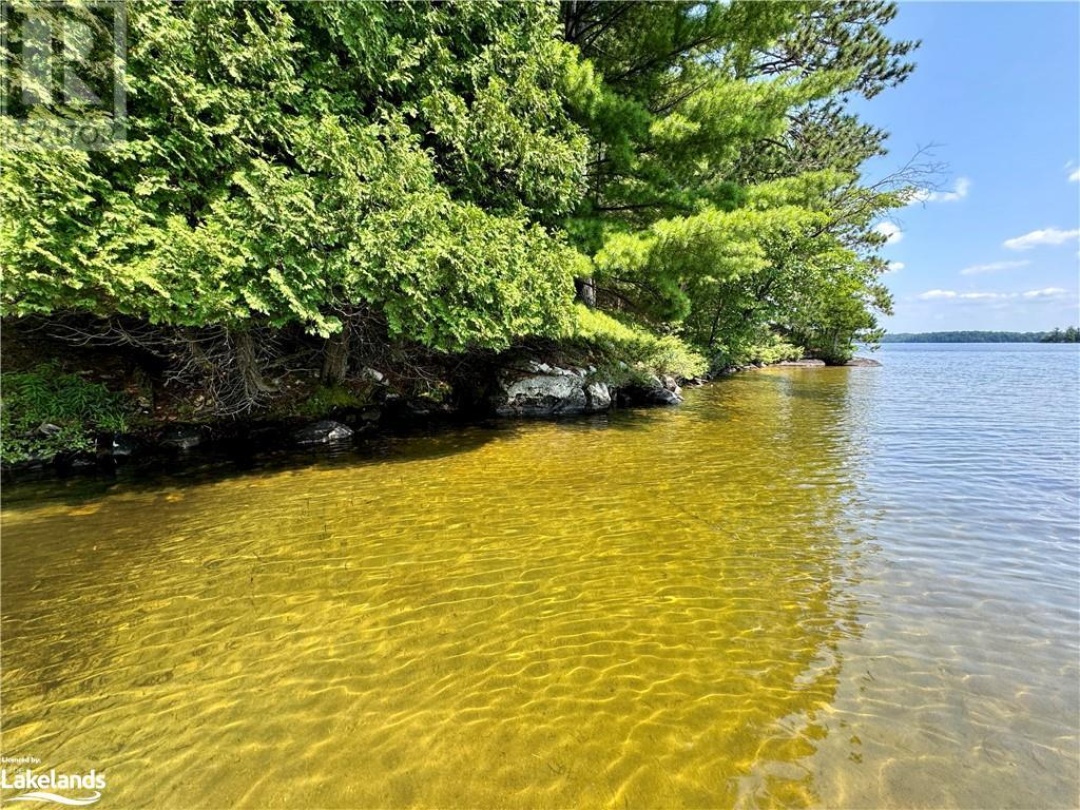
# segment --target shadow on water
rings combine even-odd
[[[4,752],[34,754],[51,767],[95,767],[108,773],[114,806],[204,807],[609,806],[815,805],[819,797],[806,762],[830,731],[822,716],[835,699],[843,663],[842,642],[861,633],[855,596],[865,531],[851,508],[860,439],[841,395],[799,397],[800,380],[787,387],[749,377],[688,393],[685,407],[581,420],[474,427],[388,441],[376,452],[262,466],[237,474],[221,470],[110,487],[106,497],[28,501],[4,514]]]
[[[313,467],[328,468],[403,463],[473,451],[489,441],[513,436],[538,424],[547,424],[561,431],[649,430],[650,420],[661,412],[656,408],[639,408],[600,414],[571,416],[548,419],[480,419],[467,423],[439,421],[396,427],[387,433],[359,440],[306,447],[289,446],[286,439],[261,451],[249,444],[228,443],[187,451],[178,451],[116,466],[113,470],[58,478],[15,480],[3,486],[4,509],[16,510],[48,501],[75,505],[117,491],[151,490],[168,485],[199,486],[238,476],[261,475]]]

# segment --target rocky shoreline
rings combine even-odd
[[[595,367],[559,366],[531,360],[501,371],[494,386],[474,408],[464,409],[442,404],[408,400],[389,392],[371,407],[344,409],[324,419],[304,420],[300,418],[235,420],[215,423],[171,423],[128,434],[101,434],[94,453],[65,454],[0,466],[0,475],[5,483],[76,475],[115,474],[118,468],[140,463],[169,468],[212,458],[250,459],[258,456],[323,448],[346,449],[361,441],[433,426],[475,423],[487,419],[552,419],[604,413],[614,409],[680,405],[683,386],[697,387],[734,374],[770,367],[823,368],[826,364],[819,360],[799,360],[725,368],[715,375],[684,380],[650,375],[619,385],[602,379]],[[846,364],[853,367],[881,366],[876,360],[857,358]],[[47,431],[54,426],[42,425],[38,430]]]

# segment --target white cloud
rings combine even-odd
[[[1058,245],[1072,240],[1080,236],[1080,229],[1062,230],[1053,227],[1045,229],[1033,231],[1019,237],[1009,239],[1002,243],[1004,247],[1013,250],[1025,250],[1040,245]]]
[[[933,202],[956,202],[966,197],[971,187],[970,179],[962,177],[956,181],[953,191],[932,191],[928,189],[917,189],[909,196],[908,204]]]
[[[1080,182],[1080,169],[1075,169],[1069,176],[1069,181],[1076,182]]]
[[[1029,299],[1035,298],[1058,297],[1067,293],[1066,289],[1051,287],[1038,290],[1025,291],[1022,296]]]
[[[894,244],[900,241],[903,237],[903,233],[900,227],[890,222],[883,222],[873,227],[873,231],[886,237],[885,244]]]
[[[918,300],[948,300],[982,302],[1003,301],[1017,299],[1028,299],[1057,298],[1068,293],[1064,288],[1051,287],[1042,289],[1022,292],[960,292],[936,289],[927,291],[917,296]]]
[[[905,268],[906,265],[902,262],[894,261],[890,261],[886,268],[885,273],[891,273],[899,271]]]
[[[934,289],[924,292],[917,297],[921,300],[952,299],[957,297],[957,293],[954,291]]]
[[[973,265],[965,268],[960,271],[960,275],[973,275],[985,273],[990,273],[1013,269],[1026,266],[1032,263],[1028,260],[1022,260],[1018,261],[1006,261],[977,265]]]
[[[1004,300],[1015,297],[1016,293],[972,292],[970,293],[962,293],[957,296],[961,300],[984,301]]]

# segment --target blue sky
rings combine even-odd
[[[924,45],[915,53],[916,71],[906,82],[857,107],[866,120],[891,132],[889,155],[866,166],[871,180],[902,166],[920,148],[934,143],[934,159],[948,165],[937,181],[938,194],[898,211],[885,227],[899,229],[882,251],[895,267],[884,279],[895,295],[895,315],[882,321],[891,332],[965,329],[1038,331],[1080,323],[1080,3],[900,2],[898,18],[887,28],[892,39],[921,39]]]

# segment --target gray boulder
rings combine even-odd
[[[592,413],[601,412],[609,410],[612,405],[612,398],[610,388],[606,383],[600,382],[595,382],[586,385],[584,390],[587,402],[586,411]]]
[[[175,425],[168,428],[162,436],[161,445],[182,450],[188,450],[201,444],[203,440],[203,434],[199,427],[191,425]]]
[[[674,377],[669,375],[664,377],[662,382],[665,389],[679,396],[681,396],[682,389],[678,384]]]
[[[630,402],[648,405],[677,405],[682,403],[681,391],[676,384],[676,390],[669,390],[665,383],[653,375],[645,385],[633,387],[630,392]]]
[[[552,369],[552,374],[534,374],[511,381],[504,380],[497,395],[495,410],[499,416],[553,416],[586,413],[588,402],[581,378],[560,369]]]
[[[353,437],[353,430],[338,422],[331,420],[321,420],[313,424],[302,427],[293,433],[293,439],[297,444],[306,445],[325,444],[345,441]]]
[[[138,441],[134,437],[123,434],[114,434],[111,445],[111,455],[118,458],[122,458],[130,457],[138,451],[139,447]]]
[[[362,372],[362,375],[377,383],[383,384],[386,379],[384,374],[375,369],[367,366]]]
[[[677,405],[681,404],[683,400],[680,394],[662,387],[660,388],[651,387],[646,390],[645,401],[651,404],[664,405]]]

